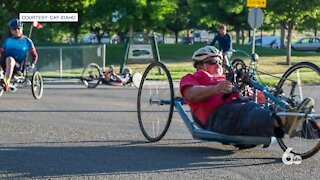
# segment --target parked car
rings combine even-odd
[[[98,43],[98,39],[96,35],[97,34],[89,34],[89,35],[83,38],[82,38],[80,42],[83,43],[89,43],[96,44]],[[110,39],[109,35],[104,35],[100,38],[102,39],[100,40],[102,44],[108,44],[110,43]]]
[[[305,37],[307,38],[302,38],[296,42],[297,43],[292,44],[292,50],[301,51],[316,51],[320,52],[320,38],[314,37]]]
[[[215,36],[215,34],[210,32],[211,31],[203,30],[195,30],[193,31],[194,43],[210,43],[213,39]]]
[[[194,38],[192,37],[184,37],[186,36],[182,37],[181,42],[183,44],[194,44]]]
[[[256,36],[255,43],[256,45],[270,48],[274,48],[279,49],[280,47],[280,37],[278,36],[262,36],[262,39],[261,36]],[[248,45],[252,45],[252,39],[248,44]]]

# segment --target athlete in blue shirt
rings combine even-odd
[[[0,84],[1,86],[5,85],[5,90],[8,91],[9,85],[11,80],[12,74],[18,72],[22,70],[23,64],[27,57],[28,53],[30,53],[32,57],[32,63],[28,70],[33,72],[33,69],[38,59],[38,55],[32,40],[27,37],[23,35],[23,24],[17,19],[13,19],[9,21],[10,35],[5,41],[1,50],[1,58],[0,63],[2,67],[3,70],[5,70],[5,76],[4,80],[1,80]]]
[[[229,66],[228,57],[232,55],[232,37],[228,32],[227,34],[227,29],[226,25],[222,24],[219,27],[219,34],[215,36],[215,37],[211,43],[209,44],[213,47],[217,40],[218,41],[221,52],[222,50],[223,55],[223,59],[225,64]]]

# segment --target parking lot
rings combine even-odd
[[[94,89],[87,89],[76,81],[72,82],[64,82],[56,81],[46,82],[42,100],[34,100],[29,88],[20,89],[14,93],[4,93],[0,100],[0,178],[37,178],[86,179],[90,178],[113,179],[219,179],[318,179],[319,175],[320,157],[319,153],[313,157],[304,161],[299,165],[284,165],[281,160],[282,151],[277,144],[265,149],[258,147],[251,149],[239,151],[232,146],[224,146],[218,143],[193,140],[190,134],[180,118],[175,113],[173,121],[166,136],[159,143],[147,143],[139,128],[136,110],[136,103],[137,89],[133,87],[126,88],[101,85]]]

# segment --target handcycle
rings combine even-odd
[[[116,86],[124,86],[124,87],[133,85],[138,88],[142,77],[142,74],[138,72],[137,72],[132,75],[130,75],[130,79],[129,81],[125,83],[115,82],[105,81],[103,72],[98,64],[94,63],[89,63],[84,69],[82,73],[82,75],[80,79],[84,85],[88,88],[95,88],[100,84],[102,83],[107,85]],[[113,68],[115,67],[111,66],[112,69],[115,69]]]
[[[297,134],[286,135],[282,138],[250,136],[237,135],[237,136],[223,134],[216,132],[207,130],[199,124],[194,116],[186,111],[184,98],[174,96],[174,85],[169,71],[163,63],[159,62],[152,62],[145,70],[140,84],[137,99],[137,109],[139,125],[144,137],[150,142],[156,142],[162,139],[168,130],[172,119],[174,107],[184,122],[194,139],[219,142],[223,144],[238,145],[264,145],[264,147],[277,142],[284,151],[292,147],[291,154],[298,155],[303,159],[309,158],[318,152],[320,148],[319,135],[313,132],[313,124],[320,121],[320,101],[318,94],[320,83],[320,68],[315,64],[308,62],[301,62],[292,66],[283,74],[278,83],[274,88],[266,86],[257,80],[256,71],[258,60],[256,54],[248,55],[251,64],[247,67],[242,59],[237,59],[232,62],[233,67],[226,70],[233,79],[239,91],[247,85],[253,88],[255,92],[259,90],[266,96],[266,102],[260,105],[271,110],[275,116],[296,117],[305,118],[305,121],[300,121],[297,130]],[[304,102],[307,97],[314,99],[315,103],[314,107],[303,107],[297,108]],[[158,73],[161,68],[162,74]]]
[[[24,87],[28,85],[31,85],[31,89],[33,97],[36,99],[41,99],[41,98],[43,94],[43,79],[39,71],[34,70],[32,73],[31,79],[30,81],[29,77],[30,71],[29,73],[28,68],[29,64],[25,63],[24,62],[21,70],[19,73],[15,72],[13,73],[11,81],[12,87],[9,88],[9,91],[14,92],[19,88]],[[4,80],[4,76],[5,72],[1,67],[0,72],[0,79]],[[2,96],[4,91],[4,87],[1,86],[0,89],[0,96]]]

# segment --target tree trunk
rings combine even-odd
[[[133,37],[134,31],[134,29],[133,24],[130,24],[129,27],[129,36],[132,37]]]
[[[314,31],[314,37],[317,37],[317,26]]]
[[[244,30],[241,30],[242,38],[242,43],[240,44],[244,44],[245,39],[245,35]]]
[[[280,49],[285,49],[285,42],[284,44],[285,40],[285,27],[284,23],[280,23],[281,31],[281,33],[280,37],[281,35],[280,39],[281,43],[280,41]]]
[[[179,31],[175,31],[174,34],[175,32],[175,44],[179,43],[178,42],[178,37]]]
[[[286,64],[290,66],[291,66],[291,47],[292,33],[293,27],[290,25],[289,24],[288,31],[288,35],[287,50],[287,55]]]
[[[251,30],[248,30],[248,38],[249,38],[248,42],[250,42],[252,38],[251,37]]]
[[[273,36],[275,36],[276,30],[276,24],[273,24]]]
[[[239,44],[240,42],[240,30],[238,28],[236,31],[236,44]]]
[[[163,44],[165,44],[165,29],[163,29],[162,32],[162,36]]]

